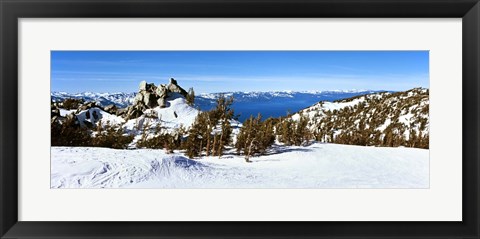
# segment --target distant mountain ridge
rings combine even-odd
[[[120,108],[124,108],[129,105],[133,104],[136,93],[135,92],[129,93],[121,93],[123,92],[115,93],[95,93],[91,92],[75,93],[75,94],[64,92],[51,92],[51,100],[54,102],[59,102],[69,98],[82,99],[88,102],[94,101],[101,106],[115,105]]]
[[[258,92],[243,92],[203,93],[195,96],[195,106],[201,110],[205,111],[210,110],[215,107],[215,100],[222,94],[227,97],[234,96],[234,102],[233,107],[241,122],[251,115],[255,115],[261,111],[264,118],[286,116],[289,112],[293,113],[310,106],[320,101],[332,101],[349,98],[355,96],[376,93],[385,91],[371,90],[332,90],[330,91],[280,91]],[[120,108],[124,108],[133,103],[136,93],[97,93],[87,92],[74,94],[62,92],[52,92],[51,96],[53,102],[62,101],[68,98],[83,99],[86,101],[95,101],[99,106],[115,105]]]

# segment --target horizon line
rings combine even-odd
[[[342,89],[320,90],[283,90],[261,91],[244,91],[240,90],[236,91],[212,92],[201,92],[195,95],[210,94],[235,93],[273,93],[271,92],[280,93],[312,93],[310,94],[318,93],[331,92],[352,93],[356,93],[372,91],[377,92],[383,91],[384,92],[398,92],[407,91],[418,88],[425,89],[429,89],[429,87],[425,87],[419,86],[420,87],[415,87],[404,90],[399,90],[377,89]],[[127,94],[138,93],[138,91],[126,92],[100,92],[88,91],[78,92],[56,91],[50,91],[51,95],[53,93],[77,94],[93,93],[96,94]]]

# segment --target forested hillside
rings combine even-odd
[[[305,117],[308,118],[308,126],[317,141],[343,144],[347,144],[371,146],[382,146],[395,147],[400,146],[422,148],[429,148],[429,90],[422,88],[415,88],[407,91],[392,93],[386,92],[370,94],[332,102],[320,102],[293,115],[292,119],[298,121]]]

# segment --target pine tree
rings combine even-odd
[[[217,134],[214,134],[213,138],[212,153],[213,157],[214,156],[218,155],[216,154],[217,150]]]
[[[429,135],[428,133],[424,135],[421,131],[419,135],[418,146],[420,148],[429,149]]]
[[[419,140],[416,133],[416,130],[412,129],[411,129],[409,133],[409,138],[407,142],[408,145],[406,146],[411,147],[416,147],[418,144],[418,140]]]
[[[231,107],[233,103],[233,97],[226,98],[222,93],[217,100],[216,108],[210,112],[210,120],[214,127],[220,127],[220,132],[218,136],[218,140],[217,140],[217,135],[214,136],[213,150],[212,155],[215,156],[222,156],[226,146],[230,145],[231,141],[231,137],[232,131],[230,124],[230,120],[234,117],[234,112]]]
[[[211,124],[209,118],[207,124],[207,129],[204,136],[206,140],[206,156],[209,156],[212,150],[211,143],[212,139],[212,134],[213,126]]]
[[[200,112],[197,116],[188,133],[188,137],[186,143],[185,142],[186,153],[189,158],[192,158],[200,156],[202,151],[203,151],[204,137],[208,131],[208,112]]]
[[[253,152],[252,151],[253,145],[256,141],[256,137],[255,133],[257,132],[257,125],[258,117],[256,120],[253,116],[249,116],[251,117],[245,121],[243,125],[245,126],[241,128],[241,129],[238,136],[237,137],[237,142],[236,146],[238,154],[243,152],[244,153],[246,162],[250,162],[250,160],[249,159]]]
[[[261,128],[259,132],[261,133],[260,140],[261,143],[260,154],[265,154],[267,149],[275,142],[274,123],[274,122],[273,118],[269,118],[263,122],[261,126]],[[258,116],[261,117],[261,115]]]
[[[212,110],[207,112],[203,112],[198,115],[194,123],[191,127],[188,133],[189,134],[187,140],[182,147],[186,149],[186,153],[188,157],[192,158],[200,156],[205,149],[205,155],[219,156],[220,157],[223,155],[224,151],[231,143],[232,127],[231,129],[230,120],[234,117],[234,112],[231,106],[233,103],[233,97],[226,98],[224,95],[220,95],[216,103],[216,107]]]
[[[266,153],[267,149],[274,143],[275,137],[273,129],[273,119],[270,118],[263,122],[261,121],[262,117],[260,113],[256,118],[252,116],[244,122],[243,126],[237,136],[237,141],[235,146],[237,150],[237,153],[245,155],[245,160],[250,163],[250,157],[251,157],[257,154],[261,155]]]
[[[195,102],[195,93],[193,88],[189,88],[188,93],[186,97],[186,101],[188,105],[193,106]]]
[[[279,125],[280,141],[281,142],[288,146],[294,144],[295,123],[291,118],[290,118],[286,118],[281,121]]]
[[[302,145],[307,142],[311,139],[311,134],[309,129],[308,128],[309,118],[301,113],[299,120],[296,122],[292,122],[292,126],[294,126],[293,139],[291,140],[294,145],[298,146]]]
[[[99,147],[104,147],[118,149],[126,149],[132,141],[134,137],[133,135],[125,135],[123,128],[119,126],[117,127],[106,124],[103,130],[92,139],[92,146]]]
[[[67,117],[65,121],[61,123],[57,122],[51,122],[51,146],[92,146],[92,138],[88,129],[80,127],[80,125],[76,123],[76,117]]]

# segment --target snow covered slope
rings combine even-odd
[[[429,126],[429,90],[422,88],[415,88],[404,92],[382,92],[359,96],[332,102],[323,101],[300,111],[291,117],[295,120],[299,120],[301,115],[305,116],[310,119],[310,128],[318,134],[317,140],[324,142],[349,143],[361,145],[397,146],[401,145],[411,147],[428,148]]]
[[[172,96],[167,99],[167,108],[156,107],[152,109],[147,109],[140,117],[128,120],[120,116],[109,113],[98,107],[94,107],[83,110],[68,110],[60,108],[59,111],[61,117],[66,117],[70,114],[75,114],[81,127],[88,126],[93,129],[100,125],[104,126],[108,125],[123,128],[127,134],[133,135],[135,138],[133,142],[129,147],[135,149],[137,140],[140,138],[144,131],[149,135],[154,135],[158,125],[168,132],[170,132],[182,126],[187,129],[192,125],[199,112],[200,111],[188,105],[185,99],[177,94],[172,94]]]
[[[198,160],[190,160],[181,153],[167,154],[162,150],[141,149],[135,150],[118,150],[102,148],[64,147],[52,147],[51,172],[51,188],[112,188],[123,187],[146,188],[429,188],[429,151],[425,149],[369,147],[316,143],[307,147],[285,146],[275,145],[272,154],[251,159],[253,163],[245,163],[244,158],[229,153],[221,157],[205,157]]]
[[[103,125],[121,125],[126,122],[125,121],[124,119],[118,116],[110,114],[97,107],[96,107],[88,109],[84,110],[83,110],[77,113],[75,113],[72,111],[60,110],[66,113],[65,115],[60,115],[64,116],[68,113],[74,113],[77,117],[81,126],[85,126],[86,122],[87,122],[93,125],[98,125],[96,124],[101,123]]]
[[[152,109],[147,109],[141,117],[127,121],[124,126],[126,130],[132,130],[136,128],[142,128],[145,122],[149,122],[150,126],[155,127],[160,122],[162,127],[166,127],[168,129],[172,129],[177,128],[181,126],[188,128],[192,125],[195,119],[199,112],[198,110],[188,105],[183,97],[173,97],[167,99],[168,107],[164,108],[156,107]]]

